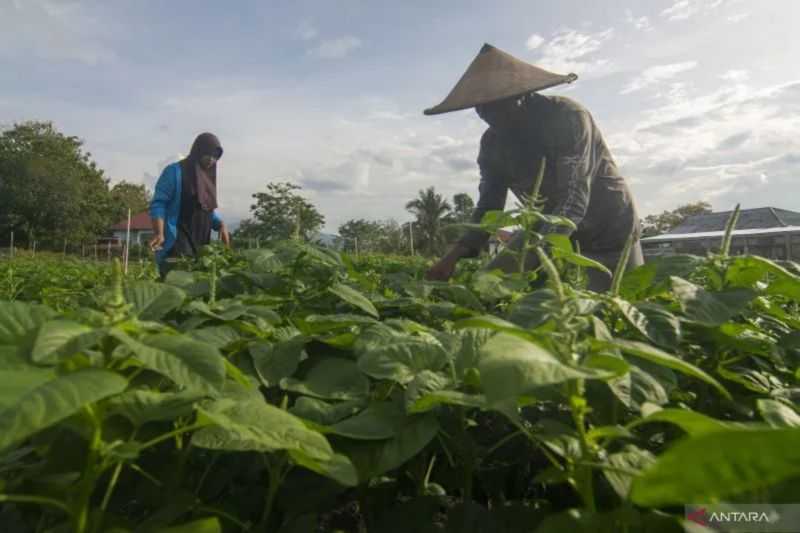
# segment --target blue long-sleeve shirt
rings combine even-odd
[[[158,179],[150,206],[149,212],[151,219],[164,219],[164,243],[162,249],[155,253],[156,263],[161,263],[166,259],[176,240],[179,215],[181,206],[182,174],[180,163],[176,162],[167,166],[163,171]],[[212,216],[212,229],[219,231],[223,220],[213,211]]]

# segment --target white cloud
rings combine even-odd
[[[694,60],[685,62],[654,66],[646,69],[638,76],[632,80],[622,89],[620,94],[627,94],[638,91],[662,81],[670,79],[682,73],[696,68],[698,63]]]
[[[295,36],[300,39],[305,41],[309,41],[315,39],[318,35],[318,30],[311,22],[307,21],[302,21],[299,25],[295,32]]]
[[[78,2],[67,1],[59,2],[51,0],[31,0],[15,1],[0,8],[0,56],[19,57],[20,53],[32,53],[36,58],[54,61],[73,61],[92,66],[115,61],[117,56],[109,42],[114,38],[116,30],[110,21],[100,19],[91,11]]]
[[[737,23],[741,22],[745,20],[751,16],[751,12],[743,12],[739,13],[733,14],[727,17],[727,21],[731,23]]]
[[[329,59],[338,59],[343,58],[362,46],[362,41],[356,37],[349,35],[334,39],[321,41],[319,45],[309,51],[309,54],[322,58]]]
[[[544,67],[560,73],[575,72],[581,75],[602,73],[609,70],[611,64],[608,59],[593,57],[614,35],[613,28],[593,33],[585,33],[567,28],[555,33],[551,40],[541,47],[540,57],[537,63]]]
[[[625,9],[626,22],[634,26],[635,29],[642,31],[651,31],[653,28],[650,22],[649,17],[645,16],[635,17],[630,9]]]
[[[791,208],[797,167],[800,163],[800,142],[795,134],[800,126],[800,80],[759,90],[741,83],[734,86],[724,86],[712,92],[682,99],[648,111],[645,119],[633,128],[608,135],[610,146],[621,163],[624,175],[631,177],[636,192],[647,190],[646,209],[650,212],[673,208],[683,203],[705,199],[711,201],[716,209],[728,209],[740,201],[744,207],[773,206]]]
[[[674,0],[671,6],[661,11],[660,15],[672,21],[685,20],[701,12],[707,12],[716,9],[726,2],[723,0]]]
[[[719,77],[724,80],[729,81],[736,83],[744,83],[750,79],[749,71],[741,69],[731,69]]]
[[[526,40],[526,46],[528,50],[534,50],[543,44],[545,40],[541,35],[537,34],[533,34]]]

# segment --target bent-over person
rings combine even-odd
[[[487,211],[504,209],[509,190],[521,200],[531,193],[543,156],[546,162],[540,194],[545,200],[543,212],[566,217],[576,225],[577,230],[540,223],[537,232],[570,234],[571,241],[579,243],[582,254],[601,263],[613,271],[629,236],[633,233],[635,239],[627,267],[631,268],[643,264],[638,213],[630,191],[614,161],[600,131],[588,110],[570,97],[539,95],[539,90],[576,80],[574,73],[564,76],[545,71],[515,58],[487,44],[482,49],[450,94],[441,104],[425,111],[429,115],[475,107],[477,113],[489,126],[482,137],[478,159],[480,173],[479,198],[471,222],[479,223]],[[489,233],[470,229],[427,273],[427,279],[444,280],[451,278],[459,258],[476,256],[489,238]],[[519,259],[511,254],[501,252],[486,268],[512,272],[518,268]],[[604,291],[610,287],[611,279],[606,273],[591,268],[587,270],[589,290]],[[518,231],[508,243],[508,248],[519,251],[524,236]],[[538,258],[530,251],[525,260],[526,269],[538,267]]]

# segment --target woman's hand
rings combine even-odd
[[[155,234],[153,238],[149,242],[149,246],[152,251],[157,251],[162,249],[165,239],[163,233]]]
[[[221,240],[226,247],[231,248],[231,236],[224,223],[220,225],[219,234]]]

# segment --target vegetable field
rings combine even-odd
[[[107,264],[90,280],[51,260],[45,278],[29,275],[32,264],[2,263],[0,275],[26,281],[0,303],[0,523],[4,532],[294,532],[477,533],[703,531],[703,527],[684,520],[683,504],[722,501],[777,504],[800,501],[800,279],[797,265],[748,256],[668,256],[614,278],[613,290],[601,295],[582,289],[585,269],[599,266],[573,251],[567,239],[531,234],[530,244],[544,265],[538,272],[503,275],[467,265],[451,283],[423,282],[424,260],[352,257],[292,240],[238,254],[211,247],[197,265],[172,272],[163,284],[146,272],[125,276]],[[71,298],[54,298],[53,286],[70,292]],[[545,216],[523,209],[522,218]]]

